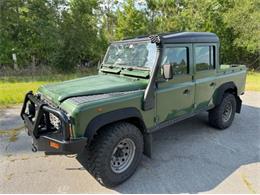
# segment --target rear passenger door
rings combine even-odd
[[[194,56],[193,60],[194,66],[195,93],[195,104],[194,106],[196,111],[203,109],[205,109],[210,106],[213,105],[212,101],[212,97],[215,90],[216,84],[216,67],[217,61],[216,57],[217,45],[215,44],[194,44],[193,47],[193,52]]]
[[[156,122],[158,123],[173,119],[189,113],[193,111],[194,98],[195,90],[195,85],[192,79],[191,65],[190,61],[192,53],[192,44],[174,44],[172,45],[165,45],[163,49],[163,54],[162,58],[161,65],[168,64],[173,65],[173,78],[169,80],[164,80],[161,75],[157,75],[161,77],[161,81],[157,82],[156,99]]]

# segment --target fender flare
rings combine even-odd
[[[237,93],[237,88],[234,82],[228,82],[226,83],[225,83],[219,86],[215,91],[213,97],[213,104],[214,102],[215,106],[217,106],[221,103],[222,99],[223,96],[226,91],[231,90],[234,92],[236,93],[234,94],[236,99],[237,105],[236,112],[239,113],[240,113],[242,104],[242,102],[240,98]]]
[[[102,114],[97,116],[93,119],[91,121],[88,125],[85,131],[84,136],[91,140],[99,129],[104,126],[121,120],[124,120],[132,118],[136,118],[138,119],[138,123],[141,123],[142,129],[139,129],[143,132],[146,131],[146,127],[143,121],[143,118],[140,112],[137,108],[131,107],[129,108],[125,108],[108,112]]]

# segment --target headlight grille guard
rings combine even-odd
[[[56,108],[51,107],[42,100],[37,95],[33,95],[32,91],[31,91],[26,94],[21,112],[21,116],[25,123],[25,124],[29,131],[29,133],[33,133],[33,135],[37,138],[43,133],[50,132],[54,130],[51,128],[51,124],[49,120],[49,116],[46,116],[50,113],[56,116],[61,122],[61,130],[63,137],[65,141],[70,139],[70,122],[68,118],[64,112]],[[44,120],[44,123],[45,127],[41,127]],[[29,108],[27,113],[26,111],[29,103]]]

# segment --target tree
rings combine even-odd
[[[84,62],[97,61],[97,60],[103,52],[103,47],[102,40],[98,34],[97,23],[97,19],[95,15],[95,11],[98,7],[97,0],[72,0],[69,4],[69,10],[64,10],[61,14],[62,20],[59,26],[59,41],[57,47],[58,49],[53,56],[52,64],[57,67],[65,71],[71,71],[75,66]]]
[[[195,0],[191,1],[187,0],[172,1],[162,0],[161,1],[155,0],[147,0],[148,9],[148,13],[152,13],[153,17],[152,23],[151,25],[156,32],[171,32],[194,31],[211,32],[215,33],[220,37],[221,43],[221,61],[227,63],[231,62],[234,58],[234,53],[236,53],[236,49],[232,45],[235,36],[231,29],[225,24],[223,14],[229,10],[233,5],[233,0]]]
[[[8,64],[12,62],[11,53],[13,52],[17,53],[18,57],[18,63],[21,65],[36,63],[47,63],[53,51],[54,53],[57,37],[57,31],[58,15],[57,8],[59,4],[64,1],[58,0],[52,0],[54,1],[44,0],[39,1],[29,0],[25,1],[17,0],[9,1],[5,0],[1,2],[1,21],[0,30],[1,34],[0,39],[1,39],[0,54],[0,59],[1,63],[6,63]]]
[[[22,7],[24,7],[24,2],[23,2],[19,0],[15,0],[11,1],[3,0],[4,1],[0,1],[0,64],[12,64],[12,52],[16,52],[20,53],[21,51],[19,45],[20,45],[19,40],[21,36],[21,32],[23,28],[23,24],[20,21],[20,15],[19,13]]]
[[[234,7],[231,9],[224,15],[226,24],[232,28],[237,37],[234,42],[237,46],[246,48],[247,51],[252,52],[257,52],[259,51],[260,41],[259,43],[260,31],[259,25],[260,23],[260,2],[256,0],[250,0],[252,1],[245,0],[241,0],[239,1],[235,1]]]
[[[135,5],[133,0],[128,0],[122,4],[122,9],[121,11],[118,7],[117,14],[117,24],[115,29],[116,39],[120,39],[128,37],[131,37],[144,34],[147,34],[148,30],[148,20],[144,12],[140,10],[136,9]]]
[[[118,39],[122,39],[141,35],[168,32],[193,31],[203,31],[214,32],[220,37],[221,45],[221,63],[243,63],[251,65],[254,68],[260,67],[259,63],[259,41],[260,33],[259,29],[260,17],[260,3],[256,0],[179,0],[106,0],[102,1],[98,0],[7,0],[0,0],[0,64],[10,65],[13,64],[12,57],[12,53],[16,53],[18,58],[18,63],[20,67],[33,64],[35,65],[50,66],[68,71],[72,70],[76,65],[86,61],[96,62],[104,52],[108,42]]]
[[[232,46],[238,48],[238,54],[240,62],[247,63],[248,66],[252,68],[259,69],[260,67],[260,59],[259,55],[260,43],[259,39],[260,35],[260,2],[256,0],[242,0],[234,2],[234,7],[224,14],[225,21],[228,27],[231,28],[235,36]]]
[[[116,25],[117,20],[116,11],[119,6],[121,6],[121,2],[118,0],[104,0],[99,3],[99,9],[97,13],[97,16],[99,20],[100,30],[100,31],[104,37],[104,40],[111,41],[113,41],[115,38],[115,32],[114,32]]]

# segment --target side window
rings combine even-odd
[[[188,72],[188,48],[186,47],[169,47],[164,49],[162,60],[162,65],[166,64],[170,64],[173,65],[173,74],[176,75],[187,74]]]
[[[215,69],[215,46],[196,46],[195,49],[195,57],[196,71],[209,70]]]

